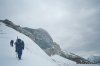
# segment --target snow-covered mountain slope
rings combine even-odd
[[[100,63],[100,56],[94,55],[90,55],[92,56],[87,57],[87,59],[93,62]]]
[[[0,36],[0,66],[59,66],[55,63],[54,63],[50,57],[36,44],[27,37],[20,33],[12,29],[7,27],[3,24],[1,25],[0,26],[1,33]],[[23,52],[22,58],[23,59],[19,61],[16,57],[15,48],[16,47],[11,47],[9,43],[11,39],[12,40],[16,41],[16,40],[17,36],[22,39],[25,43],[25,48]]]
[[[22,26],[18,25],[15,24],[11,21],[8,20],[8,19],[5,19],[5,20],[0,20],[1,23],[4,23],[7,26],[27,36],[28,37],[33,41],[41,48],[50,56],[55,54],[59,54],[61,50],[60,46],[57,43],[53,42],[53,40],[47,31],[45,30],[40,28],[38,29],[29,28],[29,27],[22,27]],[[52,50],[53,50],[53,51]],[[52,51],[52,52],[51,52]]]
[[[93,63],[87,60],[72,53],[67,53],[66,55],[66,52],[61,51],[61,49],[59,45],[55,42],[53,42],[53,40],[47,31],[43,29],[35,29],[26,27],[22,27],[19,25],[14,24],[13,22],[8,20],[9,19],[4,19],[6,20],[0,20],[0,22],[5,24],[7,26],[14,29],[15,30],[27,36],[33,41],[41,48],[50,56],[52,55],[56,55],[56,54],[61,56],[67,59],[69,59],[78,63],[89,63],[87,64]]]
[[[59,66],[100,66],[97,64],[77,64],[74,62],[70,60],[64,58],[58,55],[55,55],[51,57],[55,63],[56,62]]]
[[[52,55],[52,59],[36,44],[34,42],[24,35],[8,27],[7,27],[3,24],[1,25],[0,26],[0,66],[100,66],[96,64],[97,65],[91,64],[92,65],[88,64],[85,64],[87,65],[81,64],[82,65],[78,64],[74,64],[76,63],[69,60],[57,55],[53,56]],[[22,59],[20,62],[16,57],[15,48],[10,46],[9,41],[10,43],[11,38],[12,39],[16,41],[17,36],[22,39],[23,39],[23,40],[25,43],[25,49],[23,53]]]
[[[76,65],[76,63],[70,60],[64,58],[58,55],[53,55],[55,56],[52,56],[53,61],[57,63],[58,65],[63,66],[70,66],[68,65],[72,66]]]

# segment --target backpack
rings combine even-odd
[[[15,44],[16,50],[16,52],[21,51],[24,49],[24,42],[20,39],[19,38]],[[20,40],[20,41],[19,42],[19,40]]]

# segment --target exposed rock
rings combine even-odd
[[[95,63],[83,58],[79,56],[74,54],[74,53],[63,51],[62,51],[60,55],[61,56],[63,57],[74,61],[78,63],[76,64],[95,64]]]
[[[43,50],[49,55],[49,56],[57,54],[58,55],[60,55],[61,51],[60,47],[57,43],[56,45],[56,42],[53,42],[53,46],[49,48]]]
[[[37,44],[43,49],[51,48],[53,45],[53,41],[49,34],[48,35],[48,31],[47,33],[44,29],[38,28],[40,29],[33,29],[29,28],[25,27],[27,28],[22,28],[28,31],[34,35],[34,42]]]

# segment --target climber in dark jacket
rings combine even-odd
[[[16,51],[18,55],[18,59],[21,60],[22,52],[24,49],[24,41],[20,40],[22,39],[17,39],[15,43],[15,50],[16,48],[15,52]]]
[[[11,40],[10,43],[10,44],[13,48],[14,40]]]

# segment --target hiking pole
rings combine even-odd
[[[16,51],[16,58],[18,58],[17,53]]]
[[[18,35],[17,38],[18,40]]]

